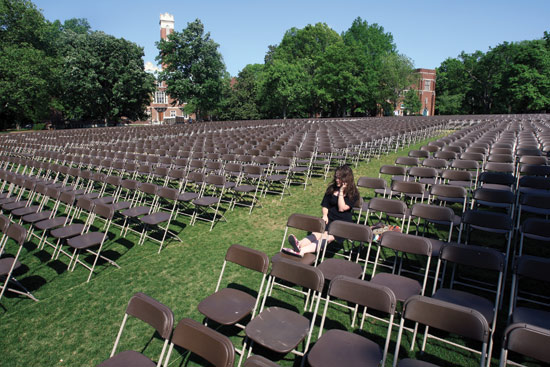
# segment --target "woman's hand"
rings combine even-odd
[[[327,215],[323,215],[322,219],[324,220],[325,224],[328,224],[328,216]]]
[[[347,183],[342,183],[340,190],[340,193],[343,195],[345,195],[347,190]]]

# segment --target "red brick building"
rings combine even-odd
[[[412,85],[410,89],[417,90],[421,101],[422,107],[418,114],[425,116],[433,116],[435,108],[435,93],[436,73],[436,69],[425,69],[421,68],[416,70],[419,75],[418,84]],[[405,109],[403,103],[399,103],[393,114],[403,116]],[[405,94],[408,90],[403,91]]]
[[[156,90],[152,96],[151,104],[147,108],[148,121],[152,124],[174,123],[176,120],[181,121],[182,119],[187,121],[191,116],[194,120],[194,116],[187,115],[183,110],[186,104],[174,104],[174,100],[166,93],[166,84],[163,82],[158,82]],[[174,30],[174,16],[168,13],[160,14],[160,33],[161,39],[166,39]],[[156,75],[161,69],[148,62],[145,66],[145,70]]]

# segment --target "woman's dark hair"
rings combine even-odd
[[[326,193],[330,195],[337,191],[338,187],[336,183],[337,178],[341,180],[342,182],[347,184],[346,195],[351,199],[355,201],[359,200],[359,192],[355,184],[353,172],[351,168],[347,165],[342,165],[336,169],[334,175],[333,180],[327,188]]]

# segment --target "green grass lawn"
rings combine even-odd
[[[279,251],[287,218],[293,213],[321,216],[320,202],[328,181],[313,179],[313,185],[304,190],[302,186],[292,187],[292,194],[280,201],[279,197],[269,196],[261,200],[262,207],[254,209],[250,216],[246,208],[238,208],[226,214],[228,221],[217,223],[212,232],[208,232],[208,224],[198,222],[194,227],[186,226],[188,219],[179,217],[171,228],[179,231],[181,242],[169,241],[161,253],[157,254],[158,244],[147,241],[141,246],[137,245],[137,236],[130,234],[125,239],[118,237],[108,243],[107,248],[111,255],[116,254],[120,270],[102,263],[90,282],[86,283],[88,271],[79,265],[74,272],[67,272],[68,257],[50,261],[52,249],[38,250],[35,243],[26,244],[20,259],[27,269],[17,278],[31,288],[39,302],[8,294],[1,299],[0,320],[0,366],[93,366],[108,358],[129,299],[136,292],[143,292],[165,304],[173,310],[176,322],[185,316],[202,322],[203,317],[197,310],[198,303],[214,291],[226,250],[232,244],[238,243],[264,252],[270,257]],[[118,350],[134,349],[156,359],[162,345],[149,328],[138,322],[129,322]],[[446,345],[430,342],[424,359],[444,365],[477,366],[477,356]],[[380,165],[393,164],[397,156],[407,154],[408,149],[418,149],[423,143],[360,165],[355,171],[355,176],[377,176]],[[234,267],[229,269],[224,283],[240,283],[255,290],[261,279],[250,272],[238,270]],[[366,335],[382,343],[385,326],[369,321],[365,325]],[[331,306],[328,317],[335,323],[349,326],[349,314]],[[280,298],[300,309],[303,301],[289,293],[279,292]],[[282,365],[299,365],[300,359],[290,354],[277,362]],[[221,329],[240,347],[240,342],[233,329]],[[174,353],[170,366],[180,366],[183,362]],[[495,364],[500,350],[500,343],[498,339],[493,354]],[[391,344],[387,365],[391,365],[395,345]],[[192,358],[187,365],[197,365],[198,360]],[[399,356],[404,357],[406,353],[404,348]]]

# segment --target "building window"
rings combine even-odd
[[[165,92],[160,91],[156,91],[155,94],[154,103],[159,104],[165,104],[166,102],[166,96]]]
[[[175,110],[171,110],[170,113],[170,117],[176,117],[176,111]]]
[[[424,90],[429,91],[431,90],[431,81],[429,80],[425,80],[424,83]]]
[[[163,86],[163,82],[162,81],[158,81],[157,83],[157,87],[160,88],[164,87]]]

